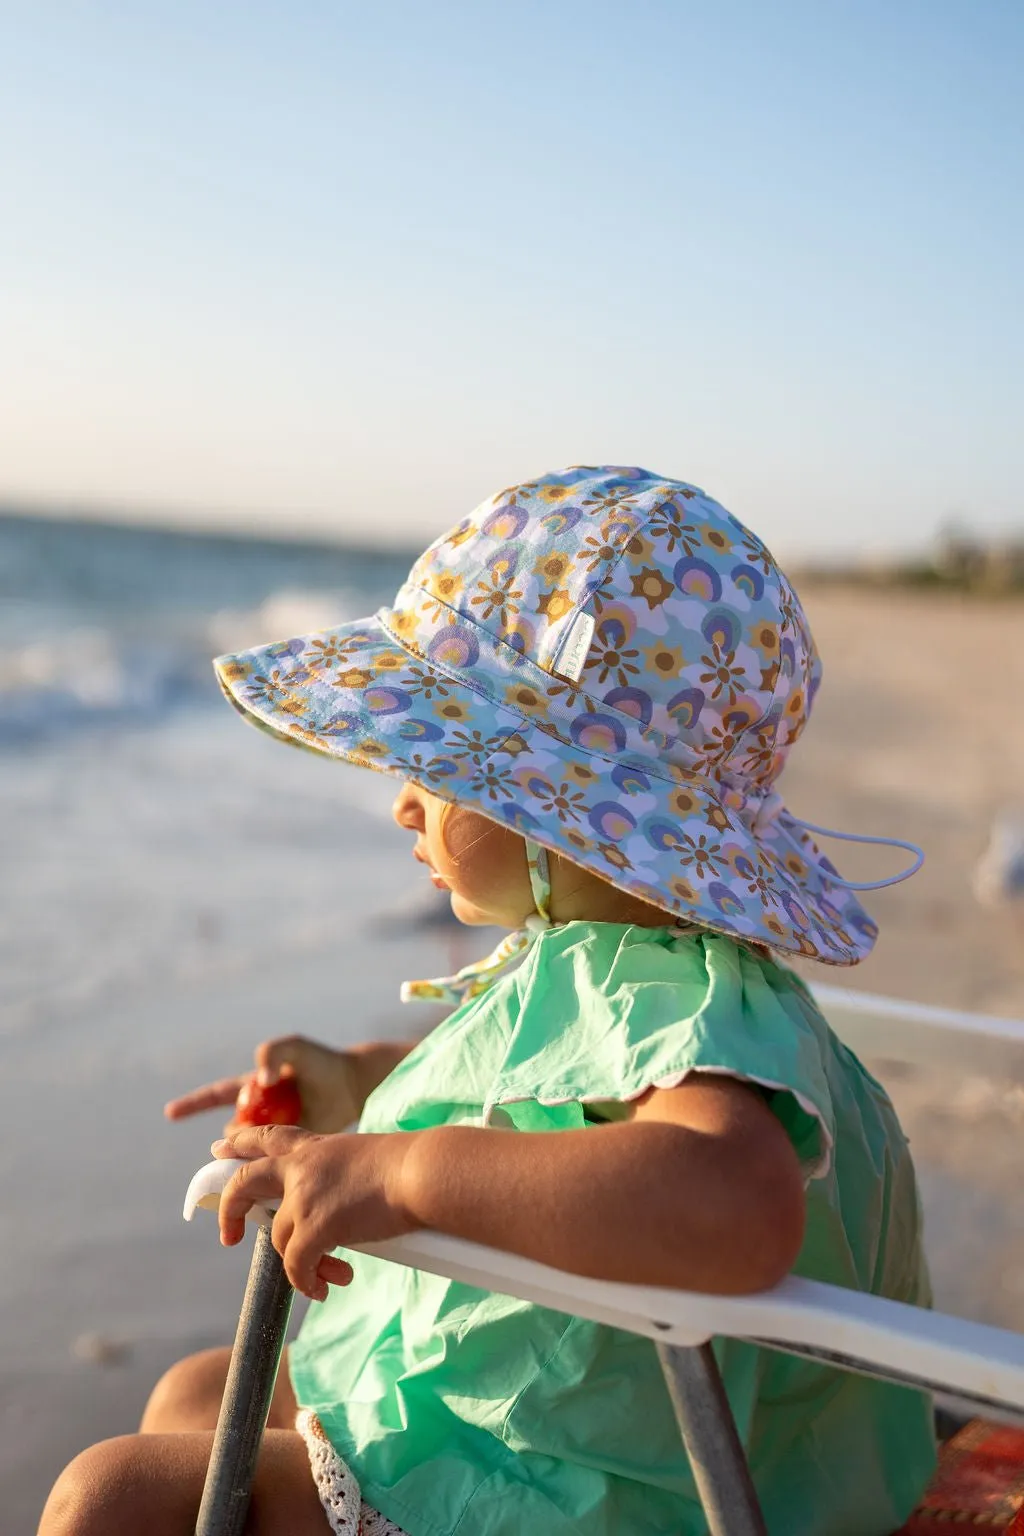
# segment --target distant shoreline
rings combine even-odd
[[[855,565],[830,567],[789,565],[787,571],[798,591],[825,587],[882,592],[916,593],[926,597],[958,594],[987,602],[1020,600],[1024,595],[1024,570],[1003,576],[984,572],[979,573],[936,570],[928,561],[894,562],[892,566],[859,567]]]
[[[270,554],[385,557],[404,558],[411,564],[423,547],[404,538],[373,543],[349,537],[340,528],[336,536],[304,526],[291,533],[252,526],[208,525],[167,515],[165,519],[121,517],[116,510],[48,506],[28,507],[0,500],[0,536],[5,529],[51,529],[55,534],[82,537],[112,535],[175,550],[199,542],[205,547],[231,553],[242,546]],[[931,553],[871,557],[867,560],[790,559],[782,561],[798,588],[810,585],[935,593],[962,593],[987,599],[1024,596],[1024,535],[1015,538],[976,543],[967,538],[943,540]]]
[[[375,544],[345,536],[340,529],[337,538],[306,525],[292,534],[276,529],[263,529],[256,524],[247,529],[239,518],[238,524],[204,525],[199,521],[167,516],[166,520],[120,516],[114,508],[101,510],[49,507],[27,508],[16,503],[0,501],[0,527],[47,527],[61,533],[137,535],[140,539],[159,540],[179,546],[199,540],[209,546],[220,546],[229,550],[244,545],[295,552],[407,557],[412,561],[421,551],[422,545],[402,538]]]

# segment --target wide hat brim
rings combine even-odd
[[[656,762],[630,760],[629,743],[610,730],[606,719],[574,741],[542,715],[530,716],[531,688],[523,685],[513,656],[502,700],[483,694],[460,679],[457,671],[408,647],[385,612],[374,618],[219,658],[213,665],[226,696],[251,723],[294,745],[400,777],[506,825],[667,912],[732,936],[837,965],[855,964],[870,951],[878,929],[853,895],[830,878],[836,871],[801,824],[782,810],[757,829],[727,805],[714,781]]]

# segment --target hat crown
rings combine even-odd
[[[501,492],[428,548],[391,606],[365,620],[220,658],[216,666],[224,692],[247,717],[284,740],[411,780],[587,867],[626,891],[687,920],[835,963],[853,963],[870,949],[877,928],[772,786],[806,719],[821,672],[807,623],[788,581],[760,540],[697,487],[635,469],[575,467]]]
[[[665,763],[718,780],[728,804],[762,793],[780,773],[789,747],[803,730],[820,677],[820,664],[806,620],[792,587],[762,542],[699,488],[636,468],[578,466],[497,493],[430,546],[412,568],[403,600],[433,608],[435,629],[449,611],[474,625],[546,674],[539,688],[525,680],[515,704],[556,733],[571,720],[576,743],[602,745],[602,728],[623,719]]]

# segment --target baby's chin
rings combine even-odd
[[[489,907],[485,908],[478,905],[462,894],[452,890],[450,897],[450,904],[453,915],[459,922],[467,926],[478,926],[499,927],[512,930],[522,925],[514,917]]]

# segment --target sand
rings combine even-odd
[[[126,991],[84,996],[0,1040],[6,1100],[2,1133],[7,1235],[0,1264],[0,1495],[4,1536],[31,1536],[50,1480],[69,1457],[93,1439],[133,1429],[152,1380],[180,1353],[231,1339],[247,1256],[218,1249],[211,1222],[184,1227],[178,1213],[188,1175],[206,1156],[216,1119],[174,1128],[162,1122],[159,1107],[173,1092],[244,1064],[255,1041],[296,1025],[336,1041],[409,1030],[410,1022],[391,1002],[396,974],[431,973],[447,941],[421,933],[410,964],[402,964],[374,916],[386,903],[376,891],[362,920],[333,936],[326,922],[302,952],[216,973],[162,972]],[[803,592],[827,670],[813,721],[784,778],[786,798],[798,815],[840,828],[910,837],[925,846],[929,862],[914,881],[866,898],[883,934],[873,957],[851,973],[809,967],[809,978],[940,1004],[1024,1016],[1024,911],[979,906],[970,883],[994,814],[1024,800],[1024,605],[828,586]],[[1017,1087],[947,1073],[910,1071],[875,1061],[903,1116],[919,1161],[939,1303],[967,1315],[1024,1327],[1024,1218],[1016,1197],[1024,1099]],[[853,878],[898,868],[900,853],[837,850],[836,861]],[[33,915],[42,964],[61,965],[61,936],[42,909]]]

